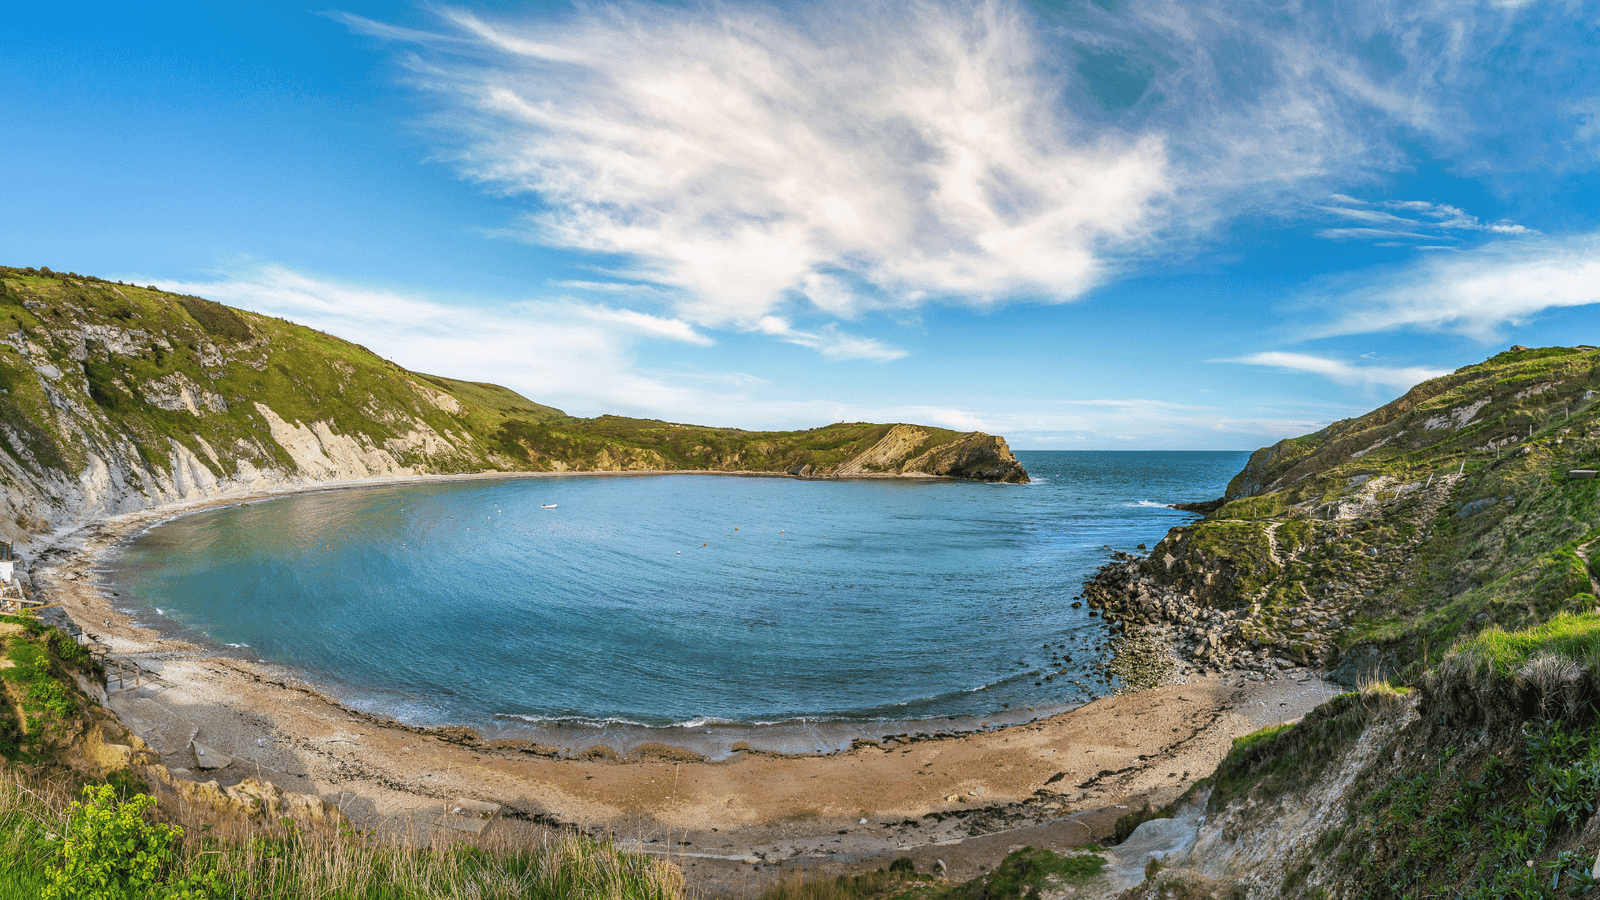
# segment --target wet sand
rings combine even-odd
[[[422,732],[346,710],[278,668],[233,658],[134,626],[115,610],[92,571],[101,555],[121,538],[184,510],[241,502],[235,499],[125,515],[87,526],[40,549],[31,567],[35,583],[96,638],[159,676],[151,685],[114,695],[111,706],[137,731],[159,732],[162,708],[193,732],[193,740],[233,758],[228,766],[203,772],[184,732],[147,734],[169,767],[228,784],[259,775],[290,791],[319,794],[364,827],[427,829],[457,798],[501,804],[493,830],[503,837],[553,827],[572,827],[671,855],[684,865],[692,884],[709,893],[747,895],[770,883],[776,872],[802,867],[824,874],[879,865],[906,854],[924,871],[942,859],[952,879],[968,878],[1023,843],[1064,848],[1105,837],[1118,816],[1148,799],[1162,804],[1211,771],[1237,736],[1301,715],[1338,690],[1306,671],[1265,681],[1220,675],[1104,699],[1037,722],[972,733],[855,744],[854,749],[820,756],[740,750],[717,762],[661,744],[637,746],[625,758],[600,748],[577,758],[521,741],[484,743],[464,728]]]

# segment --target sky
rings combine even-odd
[[[1129,0],[761,3],[237,2],[23,5],[0,23],[0,264],[70,271],[190,293],[337,333],[413,370],[500,384],[575,415],[618,414],[750,429],[810,428],[838,421],[903,421],[1003,434],[1015,449],[1254,449],[1381,406],[1419,383],[1510,347],[1600,343],[1600,10],[1585,2],[1292,2]]]

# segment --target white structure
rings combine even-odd
[[[17,560],[10,542],[0,542],[0,584],[9,585],[15,582],[15,567]]]

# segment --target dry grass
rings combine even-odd
[[[684,900],[685,890],[682,872],[671,863],[572,835],[551,835],[531,845],[488,837],[479,845],[404,836],[396,838],[379,837],[342,827],[299,828],[291,822],[268,826],[239,816],[219,819],[200,810],[186,810],[169,817],[186,830],[181,847],[167,874],[170,881],[217,872],[223,889],[217,896],[232,898],[338,898],[342,900],[431,900],[435,898],[591,900]],[[66,832],[74,790],[66,780],[42,781],[8,768],[0,771],[0,899],[36,896],[59,856],[57,838]]]

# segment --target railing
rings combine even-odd
[[[106,674],[106,689],[108,693],[124,690],[131,686],[136,689],[155,679],[154,675],[146,672],[134,662],[106,657],[101,653]]]

